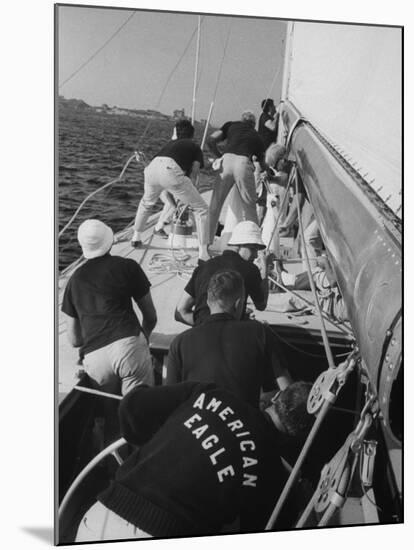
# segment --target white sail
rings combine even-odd
[[[288,30],[287,53],[287,66],[284,83],[284,95],[330,142],[344,152],[347,158],[396,214],[401,217],[401,191],[402,51],[402,28],[366,26],[361,25],[302,22],[294,22]]]

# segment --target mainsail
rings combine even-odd
[[[287,34],[287,52],[283,96],[291,101],[303,117],[309,120],[332,145],[340,147],[342,153],[386,203],[393,212],[401,218],[401,186],[402,82],[401,73],[402,51],[402,28],[342,24],[303,22],[291,22]]]

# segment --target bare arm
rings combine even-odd
[[[336,278],[330,263],[327,257],[323,255],[317,258],[317,265],[324,270],[328,281],[330,286],[334,287],[338,286]]]
[[[223,132],[220,130],[218,130],[214,132],[207,138],[207,145],[211,152],[217,157],[221,157],[222,154],[216,145],[224,140],[223,136]]]
[[[277,126],[278,116],[276,115],[274,119],[265,121],[265,125],[269,130],[274,131],[276,130]]]
[[[266,308],[268,299],[269,289],[268,279],[266,278],[264,279],[263,279],[261,283],[261,287],[263,292],[263,297],[264,295],[263,301],[260,301],[254,302],[256,309],[260,311],[264,311]]]
[[[177,305],[175,312],[175,320],[191,326],[195,325],[194,324],[193,307],[195,303],[195,299],[185,291],[184,291]]]
[[[66,315],[66,320],[67,336],[69,341],[72,346],[76,348],[82,346],[83,341],[79,319],[71,317],[68,315]]]
[[[136,302],[143,316],[142,327],[144,334],[148,339],[157,322],[157,316],[150,292],[148,293]]]
[[[200,162],[196,161],[194,161],[192,165],[191,171],[190,174],[190,179],[195,183],[199,175],[200,169]]]
[[[273,260],[274,256],[271,254],[267,254],[264,252],[259,252],[258,258],[256,262],[260,272],[261,279],[262,279],[260,284],[262,292],[261,291],[262,299],[260,300],[253,300],[255,306],[257,310],[262,311],[266,309],[268,299],[269,289],[268,278],[267,278],[273,267]]]

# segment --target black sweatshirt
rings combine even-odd
[[[279,442],[277,430],[265,415],[226,391],[212,384],[185,382],[176,385],[157,387],[138,387],[125,396],[120,407],[121,432],[127,441],[142,447],[131,455],[119,469],[115,480],[98,498],[104,505],[127,521],[155,537],[166,537],[217,534],[224,525],[241,517],[241,532],[262,531],[287,478],[278,453]]]

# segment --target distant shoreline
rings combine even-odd
[[[94,112],[110,116],[117,115],[121,115],[136,118],[154,119],[158,120],[173,121],[186,117],[184,109],[178,109],[174,111],[173,115],[167,115],[158,111],[149,109],[148,110],[134,109],[130,109],[117,106],[113,106],[111,107],[106,104],[102,104],[101,106],[92,106],[86,103],[84,100],[72,98],[73,99],[67,99],[63,96],[59,96],[58,101],[58,108],[64,110],[69,110],[81,112]],[[195,122],[205,125],[206,121],[205,118]]]

